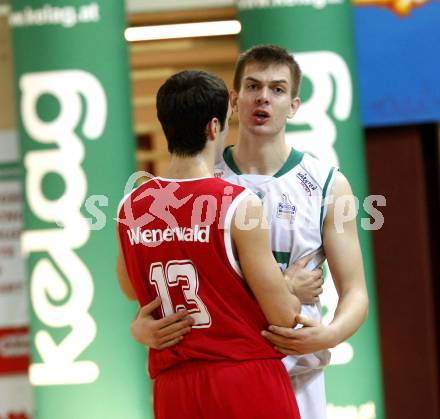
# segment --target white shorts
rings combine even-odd
[[[322,369],[318,369],[298,375],[290,377],[295,393],[301,417],[301,419],[326,419],[326,398],[324,377],[324,373]]]

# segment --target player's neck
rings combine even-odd
[[[163,176],[170,179],[187,179],[209,177],[213,176],[214,160],[209,158],[201,152],[198,156],[188,157],[179,156],[172,154],[170,163]]]
[[[272,175],[279,171],[288,158],[292,149],[285,141],[284,137],[271,140],[269,139],[263,139],[256,137],[240,136],[236,144],[232,150],[234,161],[242,173],[268,175]]]

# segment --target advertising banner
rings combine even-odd
[[[126,303],[118,286],[115,270],[116,248],[114,217],[127,180],[134,168],[134,145],[132,127],[127,49],[123,34],[126,22],[123,1],[62,0],[54,2],[39,0],[13,1],[9,21],[12,28],[19,130],[24,172],[24,232],[22,242],[27,261],[31,320],[31,355],[30,378],[34,391],[37,417],[42,419],[148,418],[151,405],[145,367],[145,350],[131,339],[129,327],[137,305]]]
[[[294,118],[288,121],[286,139],[296,149],[309,152],[326,162],[340,167],[350,181],[355,195],[359,200],[361,211],[357,219],[363,218],[362,208],[367,191],[362,132],[359,119],[351,9],[351,4],[342,0],[317,0],[303,1],[281,0],[243,0],[238,2],[240,10],[239,15],[242,26],[240,37],[241,49],[245,50],[254,45],[271,43],[282,46],[295,55],[303,72],[301,106]],[[378,342],[377,322],[370,239],[367,231],[359,227],[359,232],[363,253],[370,300],[368,321],[349,341],[341,344],[332,350],[332,363],[326,370],[326,385],[329,419],[383,418],[382,386]],[[330,321],[337,303],[337,296],[328,271],[322,301],[324,312],[324,322]]]
[[[22,196],[21,171],[19,166],[18,139],[16,133],[10,129],[0,129],[0,419],[18,418],[23,419],[31,419],[33,407],[31,389],[27,373],[29,365],[29,324],[24,262],[22,257],[20,239],[23,227],[22,216]]]
[[[440,3],[436,1],[372,0],[354,0],[353,7],[362,117],[362,122],[366,127],[436,122],[440,120],[440,85],[437,80],[440,69],[440,55],[436,53],[440,40]]]
[[[22,256],[20,239],[23,227],[22,191],[19,143],[15,127],[15,105],[13,89],[12,60],[10,33],[5,6],[0,6],[0,419],[31,419],[33,408],[31,389],[27,373],[29,365],[29,322],[24,261]]]

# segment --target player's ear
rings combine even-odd
[[[208,122],[206,131],[207,133],[207,139],[211,141],[215,140],[218,134],[220,127],[220,122],[218,118],[214,117]]]
[[[237,100],[238,98],[238,94],[234,89],[230,91],[230,95],[229,95],[231,107],[233,111],[234,112],[238,112]]]
[[[301,103],[300,98],[298,97],[296,97],[291,100],[290,109],[290,110],[287,116],[289,118],[287,119],[291,119],[296,113]]]

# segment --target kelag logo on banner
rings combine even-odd
[[[357,48],[358,72],[360,86],[361,112],[364,125],[369,126],[398,125],[440,120],[440,85],[437,80],[440,69],[440,55],[435,52],[440,42],[440,3],[424,0],[414,1],[392,0],[354,0],[354,12]]]
[[[350,181],[355,195],[360,198],[366,197],[365,168],[362,133],[360,124],[354,49],[351,2],[342,0],[243,0],[238,2],[242,31],[240,35],[240,49],[244,50],[256,44],[273,43],[284,47],[294,54],[303,72],[301,92],[302,104],[294,117],[287,121],[286,141],[296,149],[312,153],[327,164],[340,166]],[[368,320],[353,337],[332,349],[332,364],[326,368],[327,419],[383,419],[382,389],[376,320],[371,254],[368,233],[359,228],[359,236],[363,251],[370,302]],[[331,320],[338,300],[329,269],[321,302],[324,308],[324,322]]]
[[[115,418],[126,417],[143,419],[149,415],[147,384],[143,366],[145,359],[144,349],[129,337],[129,325],[134,316],[135,307],[125,303],[118,288],[113,261],[117,257],[113,223],[108,223],[100,230],[93,230],[87,216],[86,200],[97,195],[106,197],[101,210],[110,221],[114,215],[127,178],[132,170],[134,156],[129,91],[127,48],[123,33],[126,26],[123,2],[80,0],[47,1],[39,0],[13,1],[9,21],[13,33],[19,130],[23,163],[24,221],[23,246],[26,256],[30,296],[31,332],[31,354],[30,379],[33,386],[36,406],[36,418]],[[100,403],[95,402],[111,392],[124,379],[124,390]]]

